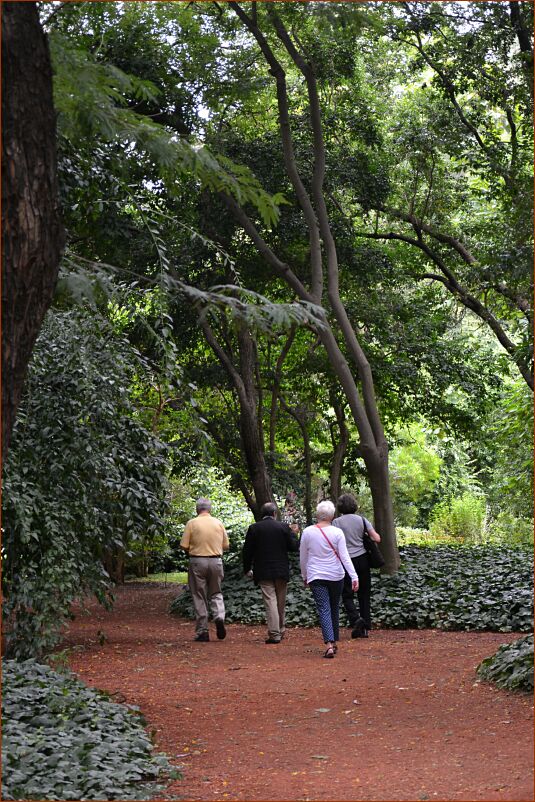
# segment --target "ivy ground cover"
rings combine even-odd
[[[400,628],[437,628],[447,630],[472,630],[510,632],[530,632],[533,628],[533,554],[527,551],[496,547],[439,547],[431,548],[408,546],[400,549],[402,564],[398,574],[389,578],[374,571],[372,590],[372,616],[374,626]],[[241,561],[235,557],[226,562],[223,588],[228,621],[256,624],[266,620],[260,590],[248,579],[243,576]],[[286,612],[287,624],[291,626],[318,626],[318,620],[310,592],[304,588],[299,572],[298,560],[294,557],[292,561],[292,576],[288,589]],[[190,595],[187,591],[172,603],[171,612],[185,616],[194,616]]]
[[[21,662],[10,660],[3,663],[2,715],[3,721],[2,756],[2,800],[40,800],[91,799],[106,800],[151,799],[161,787],[157,780],[180,776],[163,755],[153,753],[153,746],[144,729],[144,721],[137,709],[110,701],[104,694],[89,688],[70,674],[59,673],[33,660]]]

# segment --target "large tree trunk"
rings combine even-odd
[[[378,417],[374,396],[370,394],[370,387],[364,387],[364,405],[361,400],[353,375],[330,327],[324,327],[318,333],[328,355],[331,365],[341,384],[354,419],[360,436],[360,452],[365,464],[374,507],[374,524],[382,539],[381,551],[385,560],[385,565],[382,570],[386,573],[396,573],[400,563],[396,538],[388,468],[388,445]]]
[[[2,296],[2,457],[6,455],[24,384],[28,363],[45,314],[52,300],[64,241],[64,234],[58,207],[55,116],[52,91],[52,75],[48,45],[40,24],[35,2],[3,2],[2,7],[2,206],[3,228]]]

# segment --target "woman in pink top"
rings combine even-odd
[[[335,512],[334,504],[329,501],[323,501],[318,504],[316,512],[317,524],[305,528],[302,534],[300,544],[300,558],[301,572],[305,585],[310,587],[316,604],[324,641],[327,647],[323,657],[333,658],[337,650],[337,643],[339,636],[339,608],[345,572],[351,577],[353,590],[358,590],[358,578],[348,553],[344,534],[342,530],[331,525]]]

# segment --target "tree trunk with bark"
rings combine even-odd
[[[258,520],[261,506],[265,503],[273,501],[271,482],[266,461],[260,418],[258,391],[255,384],[257,355],[255,341],[247,327],[242,323],[237,323],[238,367],[231,353],[221,345],[212,329],[206,321],[202,319],[201,324],[208,343],[226,371],[235,389],[239,405],[239,424],[241,448],[254,496],[247,492],[245,498],[256,520]]]
[[[2,208],[3,230],[2,297],[2,458],[6,456],[25,380],[28,363],[46,312],[53,298],[64,241],[64,233],[59,211],[57,187],[56,124],[52,90],[52,74],[48,44],[38,18],[36,2],[3,2],[2,7]]]
[[[282,408],[298,423],[303,442],[303,457],[305,473],[305,486],[304,503],[306,520],[309,524],[313,521],[312,500],[312,462],[309,429],[309,423],[313,416],[306,408],[300,407],[293,408],[289,406],[282,396],[280,400]]]
[[[335,437],[334,432],[335,424],[332,425],[331,431],[331,435],[333,447],[333,454],[330,475],[330,491],[331,497],[335,503],[338,498],[341,494],[343,469],[345,456],[349,442],[349,433],[344,416],[343,407],[333,395],[331,401],[337,420],[338,438]]]

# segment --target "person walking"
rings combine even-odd
[[[369,520],[360,515],[356,514],[357,506],[357,499],[351,494],[343,494],[338,498],[337,505],[339,516],[333,520],[333,525],[341,529],[345,535],[348,552],[359,578],[359,585],[357,593],[359,610],[355,607],[354,593],[349,575],[345,575],[342,597],[343,604],[348,616],[350,625],[352,629],[352,638],[367,638],[371,625],[370,597],[371,593],[371,572],[368,557],[363,544],[364,526],[371,539],[378,543],[382,540]]]
[[[301,571],[304,583],[310,587],[317,609],[324,642],[327,647],[324,658],[333,658],[337,650],[337,642],[339,638],[339,608],[345,572],[350,575],[353,590],[357,590],[359,582],[358,576],[348,553],[343,531],[331,524],[335,514],[335,507],[331,501],[326,500],[319,503],[316,510],[317,524],[309,526],[303,531],[300,544],[300,559]]]
[[[297,524],[282,523],[276,519],[277,505],[269,501],[260,508],[261,520],[251,525],[247,531],[242,551],[243,569],[246,576],[252,571],[254,581],[261,589],[266,614],[267,634],[266,644],[279,644],[283,638],[285,631],[285,607],[287,587],[289,579],[289,564],[288,553],[297,551],[299,547],[297,536],[299,529]]]
[[[210,606],[216,629],[217,638],[223,640],[226,636],[225,621],[225,608],[221,585],[224,576],[222,552],[229,548],[228,537],[224,526],[221,521],[211,515],[211,501],[206,498],[199,498],[196,503],[197,517],[187,522],[180,545],[189,555],[188,582],[194,606],[196,629],[194,640],[204,642],[209,641],[209,630],[208,623]]]

